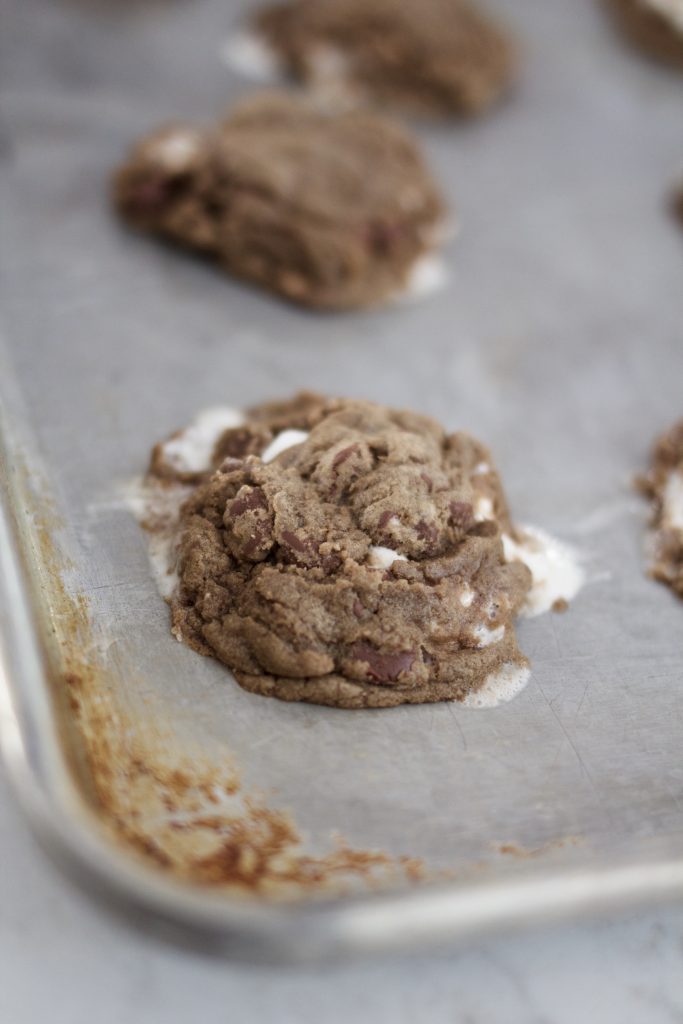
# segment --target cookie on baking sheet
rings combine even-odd
[[[559,548],[540,532],[513,528],[500,481],[487,448],[465,433],[447,434],[437,422],[423,415],[352,399],[330,399],[304,392],[288,401],[257,406],[238,419],[230,410],[207,410],[191,426],[155,448],[149,473],[146,525],[154,542],[171,554],[163,589],[171,605],[174,635],[200,652],[225,662],[245,689],[284,699],[358,708],[455,699],[487,703],[512,697],[528,679],[527,664],[517,645],[513,617],[565,606],[582,582]],[[175,516],[168,516],[169,499],[176,504]]]
[[[289,0],[265,8],[255,16],[253,27],[289,71],[333,101],[347,103],[369,102],[397,110],[434,116],[475,115],[489,107],[509,88],[515,78],[516,62],[513,45],[504,30],[468,0],[323,0]]]
[[[650,56],[683,69],[683,0],[605,0],[625,35],[630,41]]]
[[[415,141],[402,127],[369,112],[323,113],[306,101],[272,92],[241,102],[225,121],[205,129],[181,124],[163,129],[138,142],[114,180],[114,199],[121,214],[133,227],[163,236],[215,257],[229,272],[303,305],[322,308],[342,308],[380,304],[407,288],[413,271],[438,242],[444,214],[443,200]]]
[[[649,472],[638,480],[640,490],[652,501],[652,514],[647,547],[652,577],[668,585],[678,596],[683,597],[683,419],[674,425],[657,440],[652,451]]]

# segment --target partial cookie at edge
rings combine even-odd
[[[683,598],[683,419],[675,424],[656,441],[652,452],[649,472],[637,480],[640,491],[652,502],[652,512],[648,542],[649,571],[653,578],[668,585],[678,596]]]
[[[396,0],[325,0],[291,0],[266,7],[254,16],[253,31],[269,45],[281,64],[330,103],[353,105],[369,103],[406,113],[434,116],[471,116],[483,112],[511,87],[517,72],[517,53],[508,35],[496,22],[467,0],[426,0],[416,5]]]
[[[604,0],[622,33],[631,44],[650,57],[683,70],[683,5],[680,0]]]

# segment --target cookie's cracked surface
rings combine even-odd
[[[217,258],[227,271],[302,304],[317,307],[341,308],[377,304],[403,291],[420,258],[434,248],[444,215],[442,200],[413,139],[401,127],[368,112],[325,114],[306,102],[273,92],[240,103],[223,123],[204,129],[188,125],[169,126],[139,142],[115,177],[114,198],[121,215],[136,228],[169,238]]]
[[[220,436],[211,459],[213,471],[188,471],[179,455],[178,438],[155,448],[150,472],[153,480],[184,485],[189,495],[180,513],[177,585],[171,599],[174,632],[191,646],[228,664],[244,688],[281,698],[349,707],[377,707],[466,697],[500,672],[523,671],[526,663],[517,646],[513,620],[528,596],[533,577],[522,561],[505,561],[502,533],[513,533],[503,492],[488,451],[465,433],[448,434],[428,417],[363,402],[303,394],[288,402],[259,406]]]
[[[511,41],[497,25],[466,0],[372,0],[291,0],[266,8],[256,17],[254,26],[293,74],[307,81],[328,98],[346,103],[368,100],[390,108],[431,115],[473,115],[487,108],[509,87],[515,75],[516,61]]]
[[[651,563],[650,572],[654,578],[670,586],[674,592],[683,598],[683,419],[672,427],[657,440],[652,451],[651,464],[648,474],[639,480],[640,488],[652,502],[651,533],[648,546]]]

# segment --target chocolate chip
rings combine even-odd
[[[472,535],[483,538],[490,538],[496,535],[499,531],[498,524],[492,520],[487,520],[475,524],[469,534]]]
[[[255,521],[251,535],[241,546],[241,556],[247,560],[256,561],[260,561],[268,552],[272,546],[272,527],[270,522],[264,519]]]
[[[420,520],[416,525],[415,530],[419,538],[426,543],[427,550],[433,550],[438,546],[439,536],[439,530],[433,523],[429,523],[424,520]]]
[[[311,554],[313,547],[313,543],[309,538],[303,539],[299,538],[294,532],[287,530],[283,530],[281,536],[284,543],[295,552],[302,554]]]
[[[263,430],[246,427],[238,427],[225,430],[216,444],[214,452],[216,458],[226,457],[243,458],[248,455],[256,455],[263,451],[272,438],[272,433],[267,430]]]
[[[364,641],[358,641],[352,648],[352,657],[356,660],[366,663],[368,667],[367,676],[375,682],[384,683],[396,682],[402,674],[409,671],[414,661],[416,656],[414,651],[390,653],[383,653]]]
[[[448,506],[449,510],[449,519],[452,524],[462,529],[466,529],[472,524],[473,518],[473,508],[470,503],[457,501],[451,501]]]
[[[162,177],[150,177],[133,183],[127,191],[125,198],[126,205],[135,214],[152,214],[160,211],[170,198],[172,189],[169,182]]]
[[[392,510],[388,510],[383,512],[380,516],[378,523],[379,529],[384,529],[392,518],[397,517],[397,513]]]
[[[326,574],[332,574],[338,570],[342,563],[342,559],[340,555],[335,553],[332,553],[321,556],[319,562],[320,567]]]
[[[242,459],[234,458],[228,455],[221,463],[218,467],[221,473],[229,473],[241,470],[244,466],[244,463]]]
[[[457,574],[462,568],[462,558],[457,557],[445,558],[423,563],[423,570],[424,577],[427,582],[434,583],[438,582],[443,579]]]
[[[268,509],[268,502],[263,490],[259,487],[252,488],[246,485],[240,489],[235,499],[227,503],[226,516],[234,518],[243,514],[248,511],[260,509]]]
[[[332,468],[335,469],[342,464],[356,452],[359,450],[359,445],[355,443],[342,449],[334,457],[332,463]]]
[[[398,240],[401,234],[401,227],[397,224],[392,224],[377,222],[373,222],[366,225],[365,234],[367,244],[373,251],[384,254],[388,253]]]

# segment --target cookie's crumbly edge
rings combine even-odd
[[[266,675],[252,675],[232,670],[235,677],[242,688],[250,692],[272,697],[285,701],[309,703],[345,709],[376,709],[397,707],[406,704],[422,704],[449,701],[462,701],[477,688],[481,688],[488,682],[485,675],[478,687],[468,688],[461,683],[432,682],[412,689],[404,689],[370,684],[349,680],[342,676],[334,674],[316,679],[291,679]],[[515,659],[502,665],[512,664],[520,670],[529,665],[528,660],[520,654],[515,644],[510,656]]]

